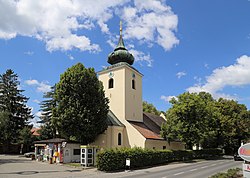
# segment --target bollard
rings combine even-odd
[[[126,166],[125,171],[129,171],[130,169],[130,159],[128,158],[126,158]]]

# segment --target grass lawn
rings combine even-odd
[[[66,163],[64,164],[70,166],[75,167],[81,167],[81,164],[79,163]]]

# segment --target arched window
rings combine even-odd
[[[121,133],[118,133],[118,145],[121,145],[122,143],[122,137]]]
[[[133,78],[132,83],[132,89],[135,89],[135,80]]]
[[[114,79],[112,77],[110,80],[109,78],[108,87],[109,88],[113,88],[114,86]]]

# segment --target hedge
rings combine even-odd
[[[214,149],[194,150],[195,151],[189,150],[180,150],[176,151],[172,150],[159,150],[145,149],[134,147],[136,148],[121,148],[109,149],[101,151],[97,154],[97,166],[98,170],[105,171],[109,171],[124,170],[126,165],[125,166],[126,158],[130,158],[130,168],[135,168],[155,165],[162,164],[174,161],[178,161],[195,159],[200,158],[209,158],[222,155],[222,150],[218,149]]]

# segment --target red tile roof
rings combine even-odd
[[[39,135],[38,130],[42,129],[40,128],[32,128],[31,131],[32,135],[36,136],[40,136],[40,133]]]
[[[129,121],[129,123],[139,131],[145,138],[150,139],[162,139],[161,137],[148,128],[145,124],[141,122]]]
[[[161,126],[165,121],[162,117],[149,113],[143,113],[143,122],[141,122],[129,121],[129,123],[139,131],[145,138],[150,139],[157,139],[161,140],[163,139],[160,135]]]

